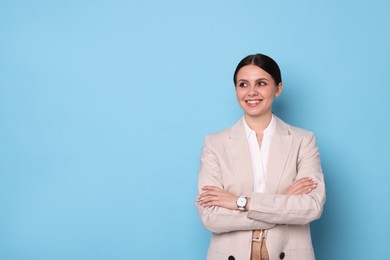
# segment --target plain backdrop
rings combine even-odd
[[[318,260],[341,259],[389,259],[390,179],[389,165],[390,55],[390,3],[385,0],[292,1],[232,0],[195,1],[75,0],[52,1],[0,0],[0,260],[72,260],[173,259],[198,260],[205,259],[210,235],[201,225],[194,206],[200,153],[204,136],[232,125],[243,115],[236,102],[232,77],[236,64],[247,54],[263,53],[273,57],[281,67],[284,86],[282,96],[276,101],[274,113],[290,124],[311,130],[317,135],[327,187],[327,201],[322,218],[312,224],[312,237]]]

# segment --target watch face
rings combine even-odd
[[[245,197],[240,197],[239,199],[238,197],[237,204],[238,206],[243,207],[246,205],[246,201],[247,201]]]

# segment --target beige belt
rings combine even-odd
[[[269,257],[268,252],[266,246],[266,241],[265,230],[254,230],[252,234],[252,243],[251,260],[269,260]]]

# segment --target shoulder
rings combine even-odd
[[[219,144],[223,144],[229,140],[229,139],[234,138],[245,136],[245,130],[243,124],[242,119],[240,119],[233,125],[227,128],[217,132],[209,134],[205,136],[205,144],[213,144],[217,145]]]
[[[233,126],[231,126],[227,128],[210,134],[206,135],[206,139],[207,138],[215,140],[229,138],[230,134],[232,130]]]
[[[314,133],[309,130],[294,126],[289,124],[285,122],[281,119],[275,116],[276,120],[277,128],[277,133],[291,135],[295,138],[300,139],[308,138],[312,138],[314,137]]]

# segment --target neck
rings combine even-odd
[[[251,116],[246,114],[244,116],[246,122],[249,127],[257,133],[261,133],[262,135],[263,130],[270,124],[272,117],[272,113],[268,113],[268,114],[260,116],[254,117]]]

